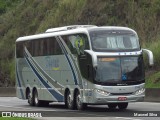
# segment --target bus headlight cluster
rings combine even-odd
[[[141,94],[145,92],[145,88],[142,88],[138,90],[135,92],[135,95],[137,95]]]
[[[95,89],[96,92],[100,94],[108,96],[110,93],[106,91],[99,89]]]

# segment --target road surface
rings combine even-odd
[[[151,120],[151,119],[155,120],[159,120],[160,118],[160,103],[145,102],[129,103],[127,110],[121,110],[121,111],[118,109],[112,110],[108,109],[107,105],[99,105],[93,106],[89,105],[87,109],[83,111],[73,110],[69,110],[65,108],[64,103],[52,103],[47,107],[37,107],[29,106],[27,102],[27,100],[22,100],[15,97],[0,97],[0,110],[2,115],[2,112],[11,112],[12,115],[21,115],[33,113],[36,116],[42,116],[42,118],[35,118],[41,120],[41,119],[46,120],[53,120],[52,116],[53,118],[57,120],[75,120],[73,119],[81,120],[85,120],[83,119],[90,120],[99,120],[97,119],[106,120]],[[150,116],[151,117],[146,117],[146,116]],[[141,116],[141,117],[139,116],[140,114]],[[155,116],[157,115],[158,117]]]

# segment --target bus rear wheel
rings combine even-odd
[[[33,93],[33,99],[35,106],[42,106],[43,104],[43,103],[40,99],[39,101],[38,94],[37,90],[34,90]]]
[[[82,104],[82,99],[79,91],[76,92],[76,98],[75,96],[76,101],[75,99],[76,103],[76,106],[78,110],[84,110],[86,108],[87,104],[83,103]]]
[[[30,106],[34,106],[34,101],[30,91],[27,93],[28,98],[27,96],[28,100],[28,102]]]
[[[128,103],[118,103],[118,108],[122,110],[126,109],[128,107]]]
[[[66,104],[67,108],[71,109],[75,109],[75,104],[74,100],[72,100],[70,91],[67,92],[66,100]]]

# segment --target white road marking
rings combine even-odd
[[[142,120],[140,119],[131,118],[125,117],[116,117],[114,118],[119,119],[132,120]]]
[[[159,102],[137,102],[133,103],[129,103],[132,104],[150,104],[154,105],[158,104],[159,106]]]

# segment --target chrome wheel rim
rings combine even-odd
[[[31,93],[28,94],[28,100],[30,104],[31,102]]]
[[[81,98],[80,93],[77,97],[76,101],[77,103],[77,107],[81,107]]]
[[[38,104],[38,96],[39,95],[35,94],[35,104]]]
[[[71,106],[71,102],[72,102],[71,98],[71,94],[69,94],[67,98],[67,102],[69,107]]]

